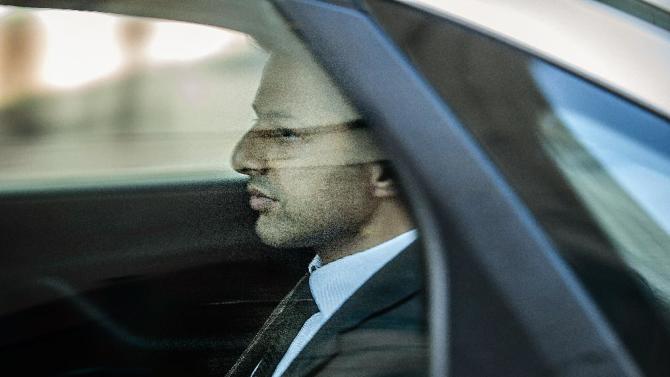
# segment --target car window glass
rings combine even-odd
[[[649,284],[666,308],[670,303],[670,263],[666,252],[670,245],[670,123],[619,98],[551,66],[535,61],[531,67],[531,72],[543,94],[552,107],[540,126],[541,134],[547,150],[616,246],[619,253]]]
[[[369,4],[374,15],[486,152],[539,222],[645,373],[660,376],[670,373],[670,368],[664,355],[670,341],[668,334],[670,259],[667,254],[670,243],[668,224],[668,198],[670,127],[668,120],[581,78],[494,39],[429,13],[393,3],[373,1]]]
[[[263,1],[233,0],[222,2],[165,2],[166,10],[151,9],[154,4],[115,2],[109,4],[136,14],[167,14],[182,19],[221,15],[212,22],[232,29],[177,22],[81,11],[0,7],[0,214],[0,222],[0,375],[61,376],[223,376],[333,374],[345,370],[358,375],[375,375],[382,369],[405,375],[423,375],[427,368],[427,334],[420,238],[392,166],[363,117],[269,3]]]
[[[3,188],[127,180],[143,181],[149,177],[216,176],[231,172],[230,152],[254,117],[250,104],[260,80],[262,68],[268,54],[248,36],[234,31],[200,25],[90,13],[85,15],[63,10],[27,10],[5,7],[6,12],[0,19],[2,34],[2,83],[0,91],[0,181]]]

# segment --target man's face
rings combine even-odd
[[[237,171],[250,176],[249,187],[251,207],[261,214],[256,224],[257,233],[264,242],[275,247],[314,247],[339,240],[357,233],[376,207],[376,199],[373,192],[370,162],[378,160],[380,155],[368,132],[355,121],[358,116],[317,66],[282,56],[272,56],[266,67],[254,104],[258,120],[238,144],[233,156],[233,166]]]

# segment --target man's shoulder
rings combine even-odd
[[[425,376],[428,365],[428,341],[424,308],[424,300],[423,289],[384,310],[373,314],[355,327],[344,330],[336,335],[335,343],[337,349],[333,356],[319,371],[315,376],[364,376],[368,377],[381,376]]]
[[[376,317],[387,317],[417,315],[424,316],[419,314],[423,301],[423,295],[424,283],[421,257],[421,250],[419,242],[415,241],[380,269],[357,290],[341,308],[342,315],[358,316],[362,319],[370,320]]]
[[[342,328],[336,336],[337,351],[335,355],[317,375],[337,376],[342,375],[377,376],[423,376],[427,367],[428,343],[426,329],[425,300],[420,259],[421,253],[417,242],[415,242],[385,266],[367,282],[360,289],[351,299],[349,305],[359,308],[358,313],[355,309],[345,308],[362,317],[360,321],[351,327]]]
[[[387,376],[391,375],[406,376],[419,376],[425,374],[427,351],[426,325],[425,320],[421,251],[416,242],[405,249],[368,279],[332,316],[319,330],[286,371],[286,376],[303,376],[307,375],[328,376]]]
[[[369,279],[350,299],[343,307],[343,311],[340,315],[360,318],[359,322],[352,326],[343,328],[339,331],[340,343],[349,345],[382,344],[417,345],[421,343],[426,329],[425,298],[424,280],[422,271],[421,254],[419,243],[415,241]]]

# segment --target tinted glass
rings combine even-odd
[[[551,107],[539,126],[544,147],[606,233],[621,257],[643,277],[667,311],[670,300],[670,261],[666,251],[670,249],[670,122],[641,109],[626,101],[554,67],[535,61],[529,68],[537,86]]]
[[[254,118],[250,107],[267,54],[245,34],[200,25],[119,17],[103,14],[80,14],[57,10],[26,11],[5,7],[6,12],[0,19],[2,34],[2,84],[0,92],[0,188],[64,185],[88,182],[139,180],[150,178],[189,176],[220,176],[225,172],[231,173],[229,152]]]
[[[0,213],[0,336],[0,375],[61,376],[74,375],[261,376],[303,373],[375,375],[382,369],[409,376],[425,374],[427,347],[419,239],[391,167],[365,121],[268,2],[243,1],[193,3],[194,16],[179,2],[164,2],[168,9],[132,8],[139,13],[171,14],[185,18],[220,13],[216,22],[238,30],[86,12],[0,8]]]
[[[668,121],[585,80],[495,40],[425,12],[389,2],[369,2],[373,13],[481,145],[539,221],[647,375],[667,375],[670,367],[664,354],[670,345],[668,334],[668,282],[670,271],[668,213],[670,168],[670,125]]]

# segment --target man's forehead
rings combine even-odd
[[[284,167],[335,165],[347,165],[383,160],[383,155],[377,146],[372,135],[364,125],[359,114],[342,94],[327,74],[308,53],[295,52],[291,54],[272,53],[265,67],[259,88],[252,106],[259,120],[250,135],[255,141],[257,147],[264,150],[267,158]],[[309,150],[303,149],[299,156],[292,156],[293,150],[275,149],[279,144],[275,142],[276,137],[281,136],[284,129],[296,130],[301,135],[320,135],[310,139]]]
[[[306,54],[273,54],[266,65],[261,82],[253,106],[259,119],[296,122],[299,127],[317,127],[348,122],[361,118],[349,102],[341,93],[329,77],[312,57]]]

